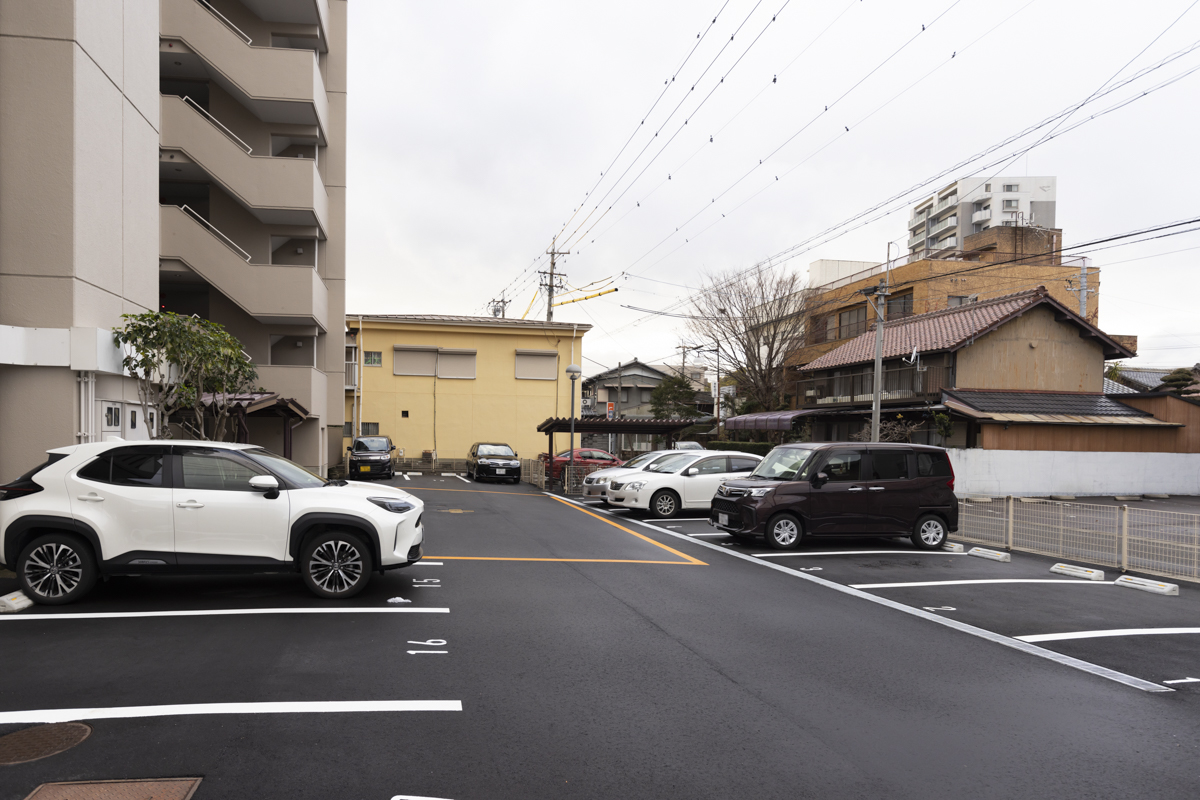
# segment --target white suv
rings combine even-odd
[[[365,587],[372,571],[406,567],[422,559],[422,501],[394,487],[324,480],[289,460],[253,445],[200,442],[130,443],[118,440],[75,445],[48,451],[49,460],[0,489],[0,561],[15,571],[26,594],[37,603],[65,604],[83,597],[101,575],[236,572],[299,572],[310,590],[324,599],[351,598]]]

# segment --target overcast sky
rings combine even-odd
[[[910,189],[1011,136],[1200,40],[1200,7],[1166,30],[1194,0],[1158,0],[1137,4],[1080,0],[732,0],[561,2],[418,2],[414,0],[354,0],[350,5],[348,313],[485,314],[488,301],[506,294],[510,316],[546,317],[543,298],[534,299],[539,256],[570,219],[558,246],[572,253],[558,262],[572,288],[610,279],[618,293],[555,309],[555,320],[594,325],[585,340],[585,375],[633,358],[662,361],[681,341],[681,321],[627,309],[669,309],[710,273],[749,267]],[[882,261],[889,241],[904,243],[911,204],[960,177],[976,174],[1057,175],[1057,222],[1068,245],[1200,216],[1200,161],[1195,157],[1200,71],[1049,141],[1002,168],[985,165],[1043,136],[1048,127],[885,207],[896,211],[868,224],[843,226],[837,239],[800,248],[779,268],[802,272],[819,258]],[[1200,246],[1199,232],[1091,253],[1101,271],[1100,326],[1109,333],[1139,335],[1139,366],[1200,363],[1200,317],[1187,305]],[[1200,65],[1199,49],[1076,111],[1058,132]]]

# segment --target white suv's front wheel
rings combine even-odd
[[[36,538],[23,549],[17,561],[17,574],[23,590],[30,599],[39,604],[58,605],[74,602],[89,592],[97,579],[98,569],[90,546],[79,537],[68,533],[53,532]]]
[[[366,546],[358,536],[342,531],[327,531],[309,540],[302,551],[300,567],[305,583],[314,594],[326,599],[344,599],[354,596],[364,589],[370,578],[371,568],[371,557]]]

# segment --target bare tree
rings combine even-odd
[[[784,407],[789,381],[785,362],[790,353],[803,345],[810,293],[795,273],[770,270],[750,272],[735,272],[706,276],[703,290],[693,298],[691,319],[688,324],[689,334],[701,348],[707,345],[710,366],[718,361],[722,375],[735,375],[739,385],[739,392],[758,410],[777,410]]]

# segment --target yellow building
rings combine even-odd
[[[508,443],[522,458],[535,458],[547,445],[546,435],[537,432],[537,425],[551,417],[566,417],[570,414],[572,385],[565,368],[582,360],[582,338],[591,325],[483,317],[412,315],[346,317],[346,420],[343,451],[353,433],[389,436],[404,458],[420,458],[430,450],[440,459],[465,458],[472,443],[483,441]],[[554,447],[565,450],[568,436],[560,436]],[[580,414],[579,386],[575,387],[575,414]]]

